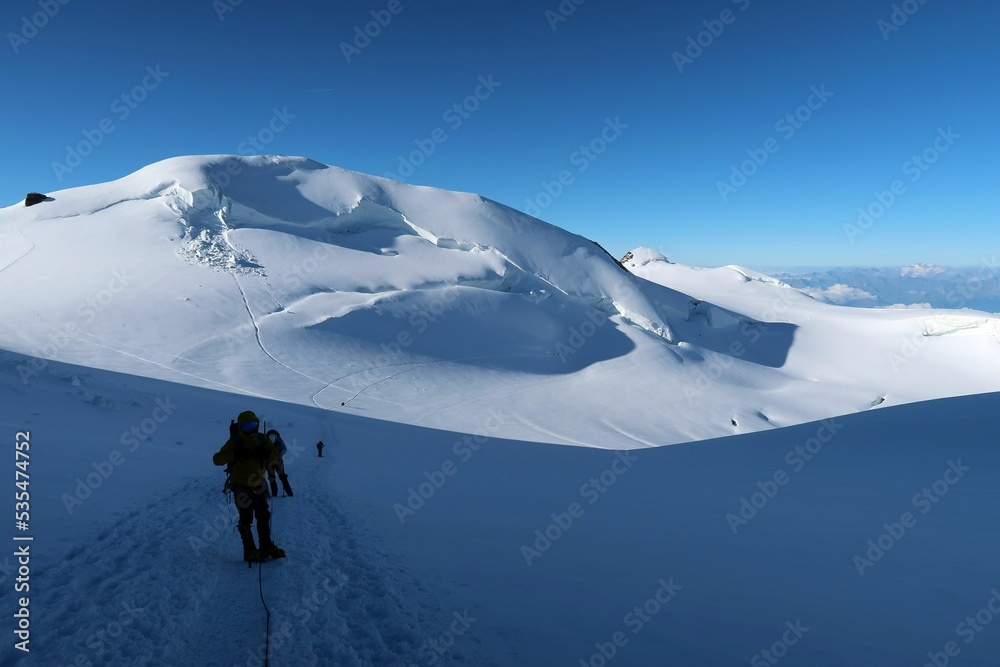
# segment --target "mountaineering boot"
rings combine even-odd
[[[293,493],[291,488],[286,474],[280,474],[279,477],[284,490],[287,496],[292,497]]]
[[[269,521],[262,522],[258,520],[258,534],[260,545],[259,553],[260,561],[285,557],[285,552],[273,543],[270,536],[270,528]]]
[[[243,545],[243,560],[249,563],[260,561],[260,554],[254,542],[250,526],[239,525],[238,529]]]
[[[286,557],[284,550],[271,543],[265,547],[262,547],[260,551],[260,556],[261,560],[266,560],[282,558]]]
[[[278,488],[276,479],[272,476],[269,481],[270,485],[270,493],[271,497],[277,497],[278,493]]]

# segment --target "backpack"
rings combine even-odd
[[[226,477],[223,487],[223,493],[228,496],[231,492],[231,473],[234,462],[230,462],[224,469]],[[235,444],[238,440],[239,436],[236,420],[231,420],[229,437]],[[278,440],[280,447],[279,451],[282,455],[287,450],[279,435]],[[259,461],[264,454],[259,447],[257,454]],[[261,437],[258,430],[258,437]]]
[[[284,442],[279,432],[274,429],[270,429],[266,434],[269,440],[272,433],[276,436],[275,440],[273,444],[276,449],[281,457],[283,457],[287,451],[287,447]]]
[[[225,466],[224,471],[226,475],[222,492],[228,497],[231,492],[231,474],[233,463],[231,462]],[[230,429],[230,439],[233,440],[237,437],[237,428],[235,420],[231,420]]]

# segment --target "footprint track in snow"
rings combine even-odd
[[[296,497],[272,500],[274,540],[290,554],[286,559],[247,569],[241,558],[241,545],[235,530],[236,511],[226,506],[215,475],[194,479],[97,532],[92,543],[72,548],[61,563],[37,572],[34,578],[32,654],[25,655],[8,647],[0,651],[3,665],[108,665],[147,666],[192,664],[204,667],[262,664],[266,616],[260,597],[260,584],[271,615],[271,656],[272,664],[384,666],[425,665],[431,658],[426,642],[447,627],[447,615],[425,585],[406,576],[405,569],[379,550],[377,538],[342,512],[338,500],[325,481],[306,471]],[[446,654],[434,654],[435,665],[478,664]]]

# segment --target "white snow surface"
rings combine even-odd
[[[0,665],[262,665],[267,601],[271,665],[765,665],[920,665],[947,657],[968,665],[992,665],[1000,645],[996,523],[1000,515],[1000,453],[989,417],[998,405],[1000,332],[996,317],[973,311],[855,309],[822,304],[770,277],[744,268],[696,269],[644,252],[628,272],[592,242],[480,197],[394,183],[297,158],[205,156],[169,159],[111,183],[52,193],[53,202],[0,209],[0,383],[10,482],[15,482],[15,442],[29,442],[30,528],[7,534],[30,538],[30,576],[18,572],[17,541],[0,560],[0,604],[6,620]],[[227,438],[229,419],[252,408],[290,443],[286,464],[296,496],[273,498],[275,539],[290,557],[249,570],[241,562],[235,520],[210,457]],[[15,649],[14,615],[28,596],[31,653]]]
[[[512,415],[497,436],[613,449],[668,444],[783,426],[866,409],[877,395],[891,404],[1000,389],[1000,350],[990,324],[976,337],[925,336],[938,312],[865,311],[825,307],[765,275],[737,267],[709,271],[668,263],[652,251],[636,251],[643,263],[628,271],[591,241],[475,195],[411,186],[290,157],[190,156],[161,161],[114,182],[52,193],[53,202],[0,209],[0,317],[18,325],[0,334],[0,347],[28,355],[328,409],[341,409],[374,418],[471,432],[496,408]]]

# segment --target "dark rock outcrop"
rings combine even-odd
[[[47,195],[35,192],[31,192],[26,195],[25,201],[25,206],[31,206],[42,202],[47,200]]]

